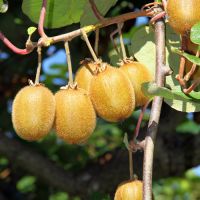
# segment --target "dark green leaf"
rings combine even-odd
[[[89,2],[88,0],[84,8],[84,12],[82,16],[81,17],[81,21],[80,19],[81,25],[82,27],[87,25],[94,24],[98,22],[98,20],[95,16],[91,8],[91,6]],[[107,13],[110,8],[116,4],[117,0],[94,0],[95,3],[98,9],[102,16],[103,16]]]
[[[191,28],[190,38],[193,43],[198,44],[200,45],[200,22],[196,24]]]
[[[84,7],[87,0],[49,0],[47,4],[47,10],[45,22],[45,27],[50,28],[57,28],[72,24],[73,23],[78,23],[83,12]],[[42,0],[24,0],[22,5],[22,9],[23,11],[33,22],[38,23],[42,4]]]

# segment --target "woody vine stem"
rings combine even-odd
[[[32,42],[31,40],[27,40],[25,49],[21,49],[17,47],[9,41],[0,30],[0,40],[2,40],[4,44],[14,52],[18,54],[25,55],[31,53],[34,49],[38,47],[49,46],[55,43],[60,42],[65,42],[65,45],[68,45],[67,41],[69,41],[76,37],[81,35],[86,36],[86,34],[92,31],[114,24],[119,24],[131,19],[142,16],[154,17],[155,13],[155,8],[144,9],[134,12],[132,12],[109,18],[104,18],[99,12],[93,0],[89,0],[92,9],[95,15],[99,21],[97,24],[88,26],[63,34],[51,37],[49,37],[45,34],[43,26],[44,25],[46,10],[47,0],[43,0],[42,8],[40,14],[40,18],[38,28],[38,32],[41,37],[37,42]],[[152,200],[152,172],[153,160],[154,144],[157,132],[159,121],[162,103],[162,97],[155,97],[153,101],[151,113],[148,128],[146,137],[144,143],[144,154],[143,177],[144,185],[143,200]],[[165,78],[168,72],[167,68],[165,65],[165,25],[163,19],[160,19],[155,22],[155,32],[156,54],[156,75],[155,73],[156,81],[157,86],[164,86]],[[156,13],[163,12],[163,10],[159,7]],[[155,0],[155,2],[161,2],[161,0]],[[85,37],[86,41],[88,39]]]

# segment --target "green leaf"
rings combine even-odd
[[[196,23],[191,29],[190,36],[191,41],[196,44],[199,44],[200,46],[200,22]]]
[[[185,122],[184,122],[180,124],[176,127],[176,131],[180,133],[184,133],[195,134],[199,134],[200,130],[200,126],[196,123],[193,121],[187,121]]]
[[[157,95],[164,96],[164,101],[173,108],[179,111],[188,112],[196,112],[200,111],[200,104],[199,97],[200,93],[194,93],[190,94],[189,99],[181,90],[179,83],[175,77],[178,73],[179,65],[179,59],[180,59],[179,55],[172,52],[172,47],[176,48],[180,47],[180,39],[178,35],[168,26],[166,28],[166,65],[170,66],[173,71],[172,75],[166,77],[166,86],[170,88],[171,90],[164,89],[164,94],[163,91],[163,87],[161,90],[157,88],[151,88],[152,92],[151,95]],[[134,55],[137,60],[147,66],[154,75],[155,71],[155,50],[154,35],[154,31],[149,27],[143,27],[136,31],[131,40],[131,45],[129,49],[129,54],[133,56]],[[175,91],[172,94],[171,91]],[[152,91],[155,90],[154,93]]]
[[[38,29],[35,27],[29,27],[27,30],[28,35],[30,36]]]
[[[6,0],[0,0],[0,13],[4,13],[7,12],[8,8],[8,1]]]
[[[98,20],[94,14],[91,8],[91,6],[89,2],[88,0],[84,8],[84,12],[82,16],[81,17],[81,21],[80,19],[81,25],[81,27],[88,25],[97,23],[98,21]],[[103,17],[106,13],[107,13],[110,8],[115,5],[118,0],[94,0],[95,4],[96,4],[97,8]]]
[[[34,176],[25,176],[21,178],[17,183],[17,188],[20,192],[24,192],[24,193],[33,191],[35,189],[35,185],[36,179]]]
[[[62,192],[58,192],[54,194],[53,193],[50,197],[50,200],[68,200],[68,195],[66,193]]]
[[[45,21],[45,27],[48,28],[57,28],[72,24],[74,23],[78,23],[83,12],[84,7],[87,0],[48,0],[47,3],[47,9]],[[23,11],[33,22],[38,23],[40,14],[40,12],[42,5],[42,0],[23,0],[22,9]]]
[[[170,90],[164,87],[159,87],[154,83],[145,83],[142,85],[142,89],[147,95],[152,96],[159,96],[164,97],[165,102],[173,108],[179,111],[186,112],[199,112],[200,110],[200,92],[192,92],[188,95],[184,94],[181,90],[180,86],[177,87],[172,90]]]
[[[193,63],[197,65],[200,65],[200,58],[197,57],[193,55],[187,53],[176,48],[172,48],[172,51],[182,56],[183,56],[188,60]]]

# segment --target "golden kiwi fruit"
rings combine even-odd
[[[120,67],[121,70],[127,75],[131,82],[135,92],[135,96],[136,106],[142,106],[146,104],[148,102],[149,98],[150,97],[145,96],[145,95],[142,90],[141,87],[143,83],[153,81],[153,76],[147,67],[139,62],[134,62],[136,61],[128,63],[123,63]]]
[[[142,200],[143,198],[143,182],[138,180],[129,180],[124,182],[119,185],[115,193],[114,200]]]
[[[200,21],[200,0],[168,0],[167,3],[167,12],[168,16],[169,24],[175,31],[177,33],[183,35],[190,31],[191,27],[196,23]]]
[[[78,86],[83,89],[84,89],[89,92],[89,88],[91,79],[92,79],[93,75],[96,71],[98,67],[98,65],[93,61],[88,59],[88,60],[81,61],[81,65],[77,72],[76,73],[75,78],[75,82],[77,82]]]
[[[14,128],[18,136],[26,140],[33,141],[38,140],[46,136],[51,129],[54,121],[55,111],[55,100],[54,96],[49,89],[41,85],[34,86],[27,86],[23,88],[19,91],[14,99],[12,110],[12,120]]]
[[[93,132],[95,128],[96,124],[96,114],[89,96],[88,97],[87,91],[84,90],[80,88],[75,88],[67,87],[66,89],[62,89],[58,91],[55,95],[56,104],[56,108],[55,127],[57,135],[65,141],[71,144],[76,144],[81,143],[86,141]]]
[[[135,107],[135,95],[134,90],[130,81],[126,75],[119,69],[111,66],[103,62],[96,75],[94,75],[91,81],[90,90],[91,99],[93,103],[95,109],[98,115],[102,118],[108,121],[113,122],[117,122],[126,118],[131,115]]]

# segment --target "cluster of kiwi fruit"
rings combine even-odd
[[[76,74],[75,80],[78,84],[69,84],[66,86],[61,88],[55,95],[47,88],[41,84],[32,84],[21,89],[16,96],[13,103],[12,116],[13,125],[16,132],[21,138],[31,141],[39,140],[46,136],[50,131],[54,127],[58,136],[67,142],[73,144],[85,142],[95,129],[96,123],[96,114],[105,120],[111,122],[117,122],[128,118],[132,113],[136,106],[142,106],[148,101],[148,97],[144,95],[141,89],[141,84],[144,82],[152,81],[152,76],[148,69],[145,66],[138,62],[131,62],[123,63],[119,68],[110,66],[109,64],[101,62],[97,63],[91,60],[85,60],[79,69]]]

